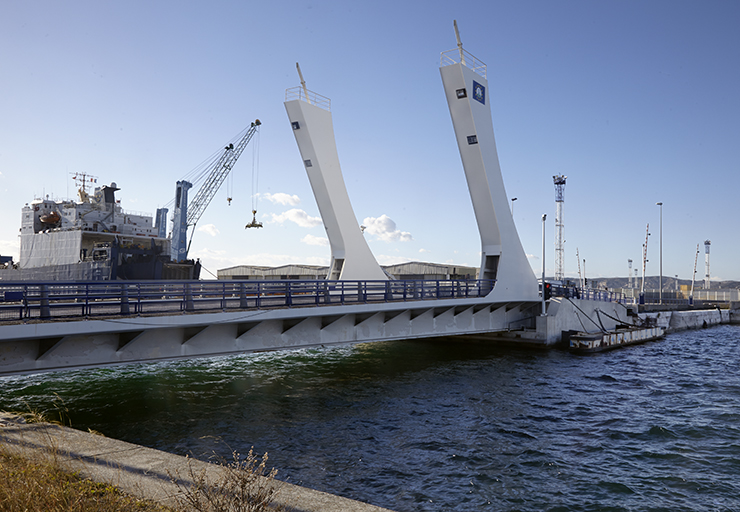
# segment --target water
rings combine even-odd
[[[400,511],[548,510],[552,511],[695,510],[703,511],[740,510],[740,326],[724,326],[669,335],[665,340],[582,357],[557,350],[538,352],[478,344],[409,341],[368,344],[341,348],[127,366],[0,379],[0,410],[65,410],[74,427],[179,454],[230,456],[231,450],[267,452],[281,479]]]

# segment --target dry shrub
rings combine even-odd
[[[183,495],[177,499],[182,508],[191,508],[199,512],[245,512],[290,511],[288,507],[274,502],[282,483],[276,480],[277,471],[274,467],[268,471],[266,466],[268,458],[267,452],[259,459],[251,449],[245,458],[235,451],[231,463],[221,458],[220,467],[216,481],[211,481],[205,469],[199,471],[195,470],[191,460],[189,464],[189,476],[193,484],[189,487],[182,484],[179,478],[171,478]]]

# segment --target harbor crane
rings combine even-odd
[[[205,181],[196,194],[190,205],[188,205],[188,191],[193,185],[188,180],[177,181],[171,246],[171,260],[176,261],[186,261],[197,223],[235,164],[237,160],[259,128],[262,122],[258,119],[253,122],[245,133],[237,142],[226,145],[219,159],[211,166]],[[192,227],[189,241],[187,237],[187,230]],[[254,209],[252,215],[257,215]],[[258,224],[253,218],[254,223]]]

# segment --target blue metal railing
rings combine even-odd
[[[452,280],[334,281],[319,280],[303,281],[225,281],[139,281],[57,282],[0,282],[0,321],[67,319],[78,317],[137,315],[188,312],[212,312],[217,311],[354,304],[483,297],[491,291],[494,280]]]
[[[551,296],[556,297],[576,298],[580,299],[597,301],[627,303],[623,293],[618,292],[613,292],[605,290],[600,290],[585,288],[579,288],[571,286],[562,286],[548,283],[551,288]]]

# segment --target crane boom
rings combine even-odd
[[[225,147],[222,156],[214,166],[212,170],[192,201],[187,213],[187,225],[192,226],[196,224],[228,175],[239,157],[261,124],[258,118],[234,147],[233,143]]]
[[[225,147],[221,156],[211,168],[205,181],[199,189],[192,202],[188,203],[188,191],[193,185],[187,181],[178,181],[177,184],[171,244],[171,260],[176,261],[186,261],[194,231],[194,227],[235,164],[237,160],[262,123],[257,119],[251,125],[247,131],[235,145],[231,143]],[[189,242],[187,238],[187,229],[193,227]]]

